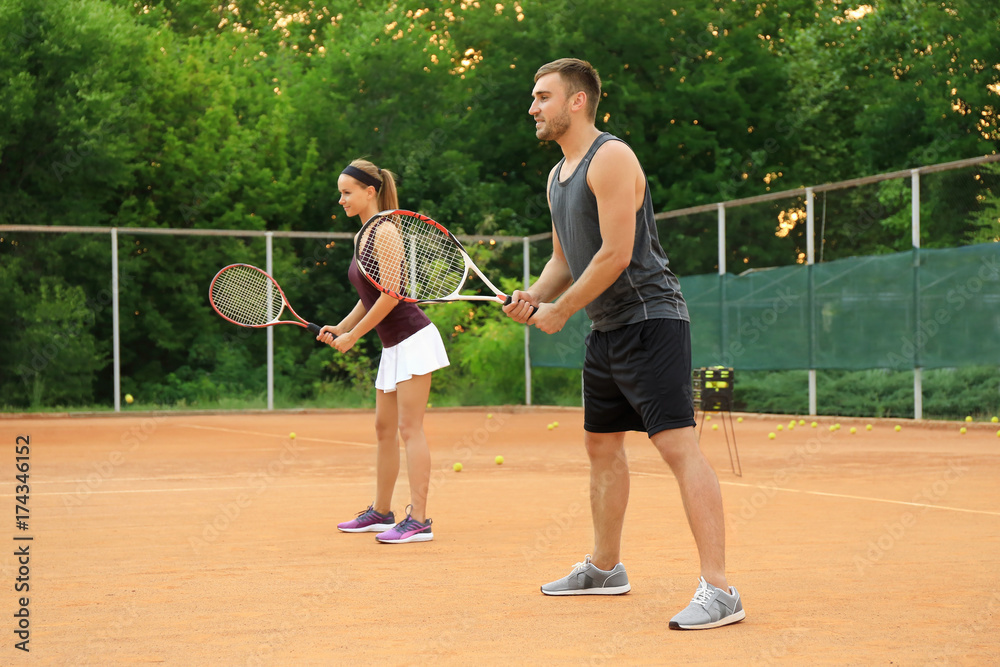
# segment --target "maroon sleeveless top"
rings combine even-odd
[[[384,347],[391,347],[396,345],[428,325],[430,321],[426,315],[415,303],[399,301],[380,323],[376,325],[375,329]],[[351,261],[348,273],[348,278],[358,293],[364,307],[369,311],[382,293],[364,276],[358,267],[356,261]],[[372,257],[373,251],[372,246],[373,240],[370,235],[360,253],[367,266],[374,264],[377,268],[377,259]]]

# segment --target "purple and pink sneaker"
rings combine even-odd
[[[395,523],[394,516],[391,511],[387,514],[382,514],[374,510],[373,504],[358,514],[356,519],[338,524],[337,528],[341,531],[346,532],[382,532],[392,528]]]
[[[377,542],[394,544],[414,542],[423,542],[433,540],[433,535],[431,527],[432,520],[428,518],[425,522],[421,522],[414,519],[408,513],[405,519],[384,532],[382,532],[376,536]]]

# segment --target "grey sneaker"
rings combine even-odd
[[[685,630],[709,629],[742,621],[745,617],[741,599],[737,590],[731,586],[728,593],[706,582],[705,578],[700,578],[700,583],[691,602],[688,607],[672,618],[668,625],[670,629]]]
[[[619,563],[610,571],[600,570],[591,563],[591,556],[587,555],[582,563],[577,563],[570,574],[563,578],[541,586],[541,592],[547,595],[614,595],[627,593],[631,588],[623,565]]]

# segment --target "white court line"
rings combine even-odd
[[[766,491],[779,491],[848,499],[903,505],[926,508],[996,516],[1000,516],[1000,512],[962,508],[894,500],[879,498],[815,491],[769,486],[732,482],[725,482],[720,480],[720,484],[758,489]],[[634,472],[631,474],[655,477],[669,478],[671,476],[654,473]]]
[[[259,493],[259,487],[246,485],[233,487],[217,487],[213,486],[186,488],[142,489],[98,490],[88,491],[86,495],[144,493],[154,493],[222,491],[256,489]],[[36,496],[55,496],[78,495],[78,491],[66,491],[64,492],[35,492],[29,495]],[[282,488],[303,488],[330,487],[334,482],[316,484],[298,484]],[[0,494],[0,498],[9,497],[14,497],[14,494]],[[335,484],[342,485],[352,483],[339,480]],[[370,483],[369,480],[355,482],[359,483]]]
[[[213,427],[189,424],[180,424],[177,426],[188,428],[217,431],[249,435],[269,437],[287,438],[288,436],[278,434],[247,431],[217,427]],[[317,442],[324,443],[341,444],[371,448],[376,448],[376,444],[349,441],[335,440],[305,437],[297,437],[298,440]]]

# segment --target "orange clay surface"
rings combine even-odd
[[[718,472],[725,502],[729,579],[743,595],[747,619],[738,625],[702,632],[668,631],[668,619],[687,605],[697,585],[698,561],[674,479],[644,435],[629,434],[627,444],[632,478],[622,557],[634,589],[626,596],[545,597],[538,585],[566,575],[593,547],[580,409],[493,408],[429,410],[426,421],[433,462],[429,510],[436,538],[427,544],[379,545],[371,533],[343,534],[334,528],[374,500],[373,413],[363,411],[214,414],[124,412],[121,416],[0,417],[0,507],[5,507],[0,562],[0,664],[326,665],[331,664],[579,665],[606,664],[983,665],[1000,663],[1000,439],[997,425],[818,418],[819,425],[788,428],[790,416],[746,415],[735,427],[743,476],[733,474],[719,415],[704,423],[701,445]],[[15,438],[30,436],[29,530],[15,528]],[[28,598],[30,654],[14,648],[21,596]],[[30,592],[14,592],[20,569],[14,549],[30,544]],[[404,457],[392,507],[400,516],[409,499]]]

